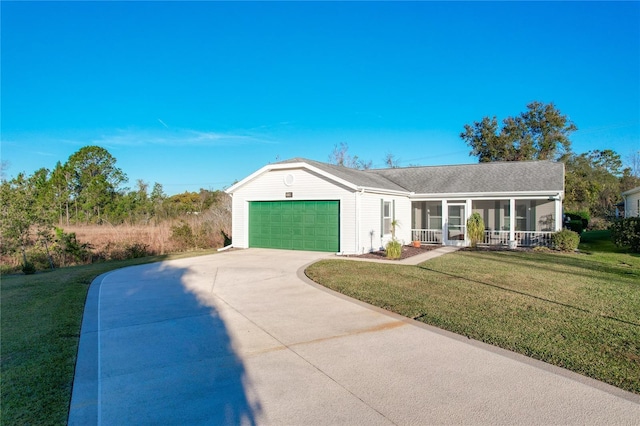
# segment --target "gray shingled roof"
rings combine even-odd
[[[409,191],[404,187],[393,182],[381,175],[367,171],[359,170],[315,161],[302,158],[295,158],[283,161],[279,163],[288,163],[303,162],[313,166],[319,169],[360,187],[373,188],[400,191]]]
[[[304,162],[361,187],[412,192],[419,194],[498,192],[535,191],[564,191],[564,164],[548,161],[498,162],[445,166],[433,166],[364,170],[357,170],[301,158],[295,158],[281,163]]]
[[[375,171],[390,180],[416,193],[459,193],[492,192],[537,191],[562,191],[564,187],[564,164],[547,161],[529,161],[525,162],[502,162],[482,163],[466,165],[417,167],[379,170]]]

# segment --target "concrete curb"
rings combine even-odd
[[[433,250],[401,260],[397,260],[375,259],[363,257],[349,256],[335,256],[338,258],[348,260],[387,264],[392,265],[416,265],[440,256],[458,251],[461,247],[447,246],[443,246]]]

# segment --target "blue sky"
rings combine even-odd
[[[489,115],[501,119],[521,113],[531,101],[552,102],[580,128],[572,135],[573,151],[580,153],[595,149],[613,149],[625,159],[640,148],[640,2],[192,2],[1,2],[1,153],[7,178],[44,167],[51,169],[85,145],[101,145],[112,154],[134,188],[138,179],[162,184],[167,194],[227,187],[270,162],[299,156],[326,162],[335,144],[348,143],[350,153],[383,168],[386,153],[393,154],[403,166],[476,163],[459,135],[465,125]]]

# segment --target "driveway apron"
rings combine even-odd
[[[260,249],[248,249],[121,269],[96,278],[90,289],[84,316],[69,419],[71,425],[176,424],[270,424],[274,425],[351,424],[638,424],[640,417],[640,397],[565,370],[424,325],[369,306],[313,285],[303,274],[304,266],[332,254]]]

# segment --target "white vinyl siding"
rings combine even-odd
[[[336,200],[340,202],[340,250],[349,253],[355,252],[356,231],[354,226],[356,222],[355,211],[355,201],[352,190],[328,180],[324,177],[305,169],[291,169],[289,170],[274,170],[266,172],[234,191],[233,196],[233,233],[232,237],[234,246],[240,248],[248,248],[249,217],[248,219],[249,202],[256,201],[302,200],[306,201],[319,200]]]
[[[624,191],[622,195],[624,199],[624,217],[640,217],[640,187],[637,187],[625,192]]]
[[[380,249],[382,246],[381,227],[380,223],[381,219],[381,202],[379,196],[365,193],[361,195],[361,201],[359,214],[360,226],[360,252],[367,252]]]

